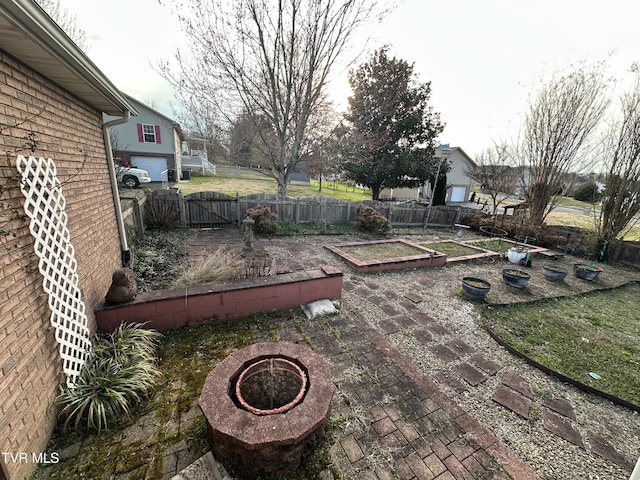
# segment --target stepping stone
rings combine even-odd
[[[463,364],[456,366],[455,369],[463,378],[467,382],[474,387],[485,381],[488,377],[485,373],[468,364],[464,363]]]
[[[446,345],[453,350],[458,352],[459,354],[464,355],[472,353],[476,350],[475,349],[460,339],[456,338],[446,343]]]
[[[404,297],[416,304],[421,303],[423,300],[422,296],[419,295],[414,293],[409,292],[404,294]]]
[[[444,373],[438,373],[434,378],[441,384],[447,385],[457,393],[461,393],[469,391],[469,385],[457,379],[456,377],[450,376]]]
[[[510,388],[500,384],[494,393],[492,399],[496,402],[524,418],[528,420],[531,400],[521,395]]]
[[[579,432],[572,427],[571,423],[566,418],[559,415],[548,409],[543,408],[542,412],[543,416],[543,425],[545,429],[576,445],[582,448],[585,448],[582,438]]]
[[[459,358],[458,354],[454,352],[444,345],[436,345],[428,349],[439,359],[443,361],[448,363],[456,360]]]
[[[626,459],[613,448],[605,439],[593,432],[588,432],[588,439],[591,447],[591,451],[603,458],[610,461],[623,468],[630,471],[633,469],[634,465],[633,461]]]
[[[380,309],[388,315],[391,316],[398,314],[398,312],[396,308],[389,304],[381,304],[383,305],[378,305]]]
[[[557,398],[543,401],[543,406],[544,406],[564,416],[573,420],[576,420],[576,416],[574,411],[569,401],[563,398]]]
[[[503,368],[502,364],[496,362],[489,359],[485,356],[480,353],[473,356],[468,360],[472,363],[490,375],[493,375]]]
[[[528,382],[524,379],[517,375],[512,373],[506,373],[502,379],[502,384],[503,384],[517,391],[531,400],[534,397]]]
[[[414,338],[420,342],[421,344],[425,345],[431,342],[432,341],[432,337],[431,333],[427,330],[422,328],[420,328],[413,331]]]

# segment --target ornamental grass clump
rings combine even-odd
[[[60,387],[60,392],[56,400],[62,407],[59,417],[63,422],[64,430],[71,426],[77,430],[83,429],[100,431],[108,428],[110,424],[129,414],[132,408],[148,397],[160,375],[156,362],[155,354],[161,334],[155,331],[143,328],[143,324],[129,324],[118,327],[111,335],[96,335],[93,350],[73,388],[69,388],[66,384]]]
[[[233,279],[238,276],[238,272],[242,269],[244,264],[240,256],[224,249],[220,249],[206,257],[194,266],[189,268],[180,275],[173,283],[173,287],[183,287],[207,283],[219,282]]]

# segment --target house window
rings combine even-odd
[[[159,144],[161,143],[160,134],[160,129],[159,125],[147,124],[137,124],[138,134],[138,138],[140,142],[145,143],[154,143]]]
[[[144,124],[143,127],[144,142],[147,143],[156,143],[155,128],[155,126],[153,125]]]

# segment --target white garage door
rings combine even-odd
[[[465,195],[466,197],[466,187],[462,186],[464,187],[452,187],[450,202],[465,202],[466,200]]]
[[[147,171],[152,181],[162,181],[161,173],[167,169],[167,159],[162,157],[154,157],[132,156],[130,160],[130,163],[137,168]]]

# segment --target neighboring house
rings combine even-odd
[[[459,147],[452,147],[448,156],[451,168],[447,175],[447,190],[446,203],[463,203],[468,201],[471,192],[472,180],[465,173],[469,166],[476,165],[471,158]],[[431,198],[431,189],[428,183],[418,188],[407,188],[385,189],[381,192],[381,198],[390,197],[405,200],[419,200],[422,198]],[[435,153],[436,158],[443,159],[443,155],[441,147],[437,147]]]
[[[141,102],[127,95],[127,99],[134,105],[139,112],[138,116],[131,119],[126,123],[114,126],[111,130],[114,141],[114,150],[117,150],[116,156],[128,161],[130,165],[148,171],[152,181],[162,181],[162,172],[170,169],[176,171],[176,180],[180,179],[182,168],[182,143],[184,136],[178,123]],[[109,116],[105,114],[105,120],[111,120]]]
[[[38,459],[52,459],[52,452],[46,452],[47,444],[57,420],[57,408],[53,405],[59,386],[66,376],[55,329],[51,323],[52,313],[60,306],[50,303],[50,286],[59,282],[55,275],[43,277],[24,209],[25,197],[19,188],[20,176],[17,167],[18,156],[53,159],[62,188],[41,188],[39,202],[52,204],[52,197],[64,196],[67,205],[58,202],[59,209],[43,216],[38,234],[51,241],[39,247],[55,260],[73,258],[72,264],[52,265],[52,272],[76,269],[73,285],[61,285],[58,291],[63,306],[82,300],[86,309],[86,331],[95,332],[94,308],[103,301],[115,270],[121,267],[129,252],[120,217],[117,190],[112,188],[113,169],[102,114],[107,113],[115,118],[137,113],[136,109],[33,0],[1,0],[0,5],[0,188],[2,192],[0,214],[0,375],[0,478],[29,479]],[[63,222],[60,218],[66,218],[68,237],[54,238]],[[47,172],[48,179],[54,177],[52,169]],[[65,310],[67,318],[76,314]]]

